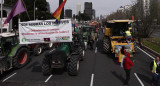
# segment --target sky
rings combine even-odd
[[[96,15],[97,17],[101,15],[107,15],[111,13],[116,11],[120,6],[131,5],[137,0],[67,0],[65,7],[65,9],[72,9],[73,14],[76,14],[76,6],[77,4],[81,4],[82,6],[82,12],[84,9],[84,2],[92,2],[93,8],[94,9],[96,10]],[[50,3],[51,11],[52,12],[54,12],[57,8],[59,4],[59,0],[48,0],[46,1]]]

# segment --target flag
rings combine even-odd
[[[26,11],[26,10],[23,5],[21,0],[18,0],[16,4],[12,9],[10,13],[4,23],[4,24],[9,23],[10,20],[17,15],[21,13]]]
[[[61,13],[62,10],[66,2],[66,0],[63,1],[63,2],[56,10],[53,14],[53,18],[54,17],[59,21]]]
[[[134,21],[134,16],[132,16],[132,20]]]
[[[78,26],[76,22],[75,23],[75,32],[79,31],[78,30]]]

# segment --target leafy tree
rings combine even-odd
[[[126,13],[121,11],[116,11],[118,12],[113,12],[113,13],[107,16],[107,19],[113,20],[114,19],[127,19],[127,17]]]
[[[82,21],[87,21],[92,19],[86,14],[84,13],[80,13],[79,11],[79,15],[76,15],[75,18],[79,21],[84,20]]]
[[[140,37],[149,37],[153,29],[152,28],[155,23],[154,20],[158,18],[156,18],[157,16],[157,7],[158,3],[157,5],[157,0],[152,0],[150,3],[150,11],[145,14],[144,15],[144,10],[142,2],[142,0],[138,0],[137,3],[138,4],[134,4],[136,5],[131,8],[133,8],[132,11],[134,13],[132,13],[135,17],[136,23],[135,21],[136,25],[136,26],[138,34],[137,36]]]

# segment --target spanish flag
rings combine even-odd
[[[61,12],[66,2],[66,0],[63,1],[63,2],[56,10],[53,14],[53,18],[54,16],[59,22],[60,18]]]

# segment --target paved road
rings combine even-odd
[[[69,76],[67,72],[65,71],[63,72],[59,72],[59,70],[55,70],[56,72],[49,76],[43,76],[41,72],[41,63],[44,56],[45,52],[42,55],[38,56],[31,56],[32,60],[31,61],[28,65],[21,69],[16,70],[12,70],[8,72],[7,72],[2,76],[0,78],[0,86],[123,86],[123,83],[125,78],[125,74],[124,70],[120,66],[116,59],[111,54],[107,54],[103,52],[102,40],[103,36],[101,35],[99,39],[95,45],[94,50],[92,50],[88,49],[85,54],[85,60],[80,63],[80,68],[79,75],[77,76]],[[152,60],[153,59],[139,49],[137,47],[136,49],[136,53],[132,59],[136,60],[134,67],[132,69],[131,74],[131,78],[130,83],[129,81],[130,86],[150,86],[150,81],[152,77],[149,68],[149,64]],[[96,50],[96,46],[97,48],[97,52],[95,52]]]

